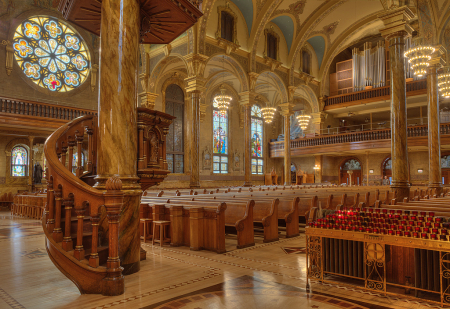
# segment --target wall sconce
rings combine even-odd
[[[319,170],[320,168],[320,166],[316,164],[313,168],[315,170]]]
[[[374,172],[373,168],[372,170],[371,168],[369,171],[370,174],[373,174]]]
[[[419,173],[423,173],[423,169],[418,169],[417,172]]]

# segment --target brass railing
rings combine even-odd
[[[391,129],[384,129],[367,131],[363,131],[330,135],[324,135],[308,138],[303,138],[291,140],[291,149],[315,146],[321,146],[344,143],[358,142],[391,139]],[[428,136],[428,130],[427,125],[419,125],[417,126],[411,126],[407,128],[407,133],[408,137],[421,137]],[[284,142],[282,141],[270,143],[270,151],[279,150],[284,150]],[[450,134],[450,123],[445,123],[440,125],[440,134],[445,135]]]
[[[54,104],[44,103],[26,100],[22,100],[2,97],[0,97],[0,113],[14,114],[19,115],[33,116],[40,117],[57,119],[66,120],[70,121],[81,116],[88,115],[96,116],[98,111],[72,107],[62,106]]]
[[[367,90],[360,91],[351,93],[328,97],[325,101],[325,107],[331,106],[333,105],[352,102],[357,101],[369,100],[383,97],[390,96],[390,86],[383,86],[385,87],[374,88]],[[406,93],[421,90],[426,90],[427,84],[426,78],[421,80],[417,80],[406,83]]]

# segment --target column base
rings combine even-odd
[[[406,182],[398,182],[394,183],[394,180],[391,186],[390,186],[393,191],[396,192],[396,197],[397,201],[402,202],[405,197],[410,197],[410,187],[408,183]]]
[[[248,181],[244,182],[243,187],[251,187],[252,185],[252,183],[250,182],[246,182]]]
[[[443,191],[443,185],[440,183],[429,183],[428,186],[429,189],[431,189],[435,190],[435,193],[438,197]]]
[[[122,273],[124,276],[133,274],[139,271],[140,269],[140,261],[132,263],[128,264],[124,264],[120,266],[124,268],[123,269]]]

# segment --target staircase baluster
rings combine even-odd
[[[83,226],[84,216],[86,209],[86,204],[89,205],[89,203],[85,202],[84,202],[82,206],[78,208],[79,207],[75,207],[75,211],[77,215],[78,224],[77,225],[77,243],[74,252],[74,256],[77,260],[81,260],[85,258],[85,251],[83,245]]]
[[[68,147],[69,152],[68,163],[68,169],[71,173],[73,170],[73,149],[76,144],[77,143],[73,140],[70,140],[71,137],[69,137],[69,143],[68,141],[69,149]],[[82,154],[78,154],[79,157]]]
[[[118,282],[119,280],[123,282],[122,268],[120,266],[120,262],[118,249],[119,229],[118,230],[119,224],[120,212],[123,205],[122,181],[117,177],[110,177],[106,183],[106,192],[104,193],[105,203],[107,213],[109,230],[109,252],[107,264],[108,277],[104,279],[105,281]],[[113,295],[119,295],[118,291],[112,289],[107,291]],[[117,282],[116,284],[110,288],[123,289]]]
[[[54,197],[53,182],[53,178],[49,176],[48,175],[49,179],[47,185],[47,217],[46,215],[47,221],[47,229],[51,234],[53,231],[55,223],[54,216]]]
[[[64,200],[65,212],[65,231],[63,240],[62,244],[62,248],[66,251],[72,251],[73,249],[73,243],[71,235],[71,221],[73,202],[74,204],[73,194],[69,194],[69,198],[68,198]]]
[[[63,198],[62,197],[62,189],[59,187],[55,192],[55,197],[56,195],[55,202],[55,227],[53,230],[53,235],[52,233],[53,238],[57,243],[62,241],[63,237],[62,231],[61,228],[61,214]]]
[[[93,163],[93,157],[92,159],[94,149],[93,144],[94,139],[93,136],[93,129],[91,128],[86,127],[86,132],[88,136],[88,154],[87,169],[89,172],[93,172],[92,170],[93,166],[92,161]]]
[[[92,240],[91,253],[89,259],[89,265],[92,267],[97,268],[99,265],[99,259],[97,251],[98,243],[98,231],[100,218],[100,214],[96,213],[98,214],[95,214],[91,215],[92,229]]]
[[[66,167],[66,163],[67,161],[66,157],[67,153],[67,147],[64,146],[64,142],[62,142],[62,146],[61,151],[62,149],[61,156],[61,162],[64,166],[65,167]]]
[[[81,133],[77,130],[76,134],[77,148],[77,154],[78,152],[77,161],[76,176],[79,177],[81,177],[83,173],[82,158],[82,145],[84,137],[83,132]]]

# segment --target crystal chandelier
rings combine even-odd
[[[264,107],[266,108],[261,108],[262,115],[265,122],[266,123],[272,123],[274,117],[275,111],[276,113],[276,108],[272,107]]]
[[[422,76],[426,74],[426,70],[429,65],[429,61],[431,57],[435,50],[433,47],[425,45],[422,37],[415,40],[414,48],[412,47],[404,53],[404,56],[408,58],[408,62],[411,63],[411,67],[415,75]]]
[[[438,79],[438,81],[439,91],[442,93],[440,94],[446,98],[449,98],[450,96],[450,66],[447,66],[443,68],[443,73],[439,74]]]
[[[226,89],[225,89],[223,85],[221,85],[220,92],[220,94],[215,96],[214,99],[214,101],[218,108],[220,113],[223,115],[225,115],[228,110],[232,97],[225,94]]]
[[[307,127],[309,123],[309,121],[311,117],[310,115],[304,115],[302,110],[302,114],[301,114],[296,117],[298,121],[299,125],[302,130],[305,130]]]

